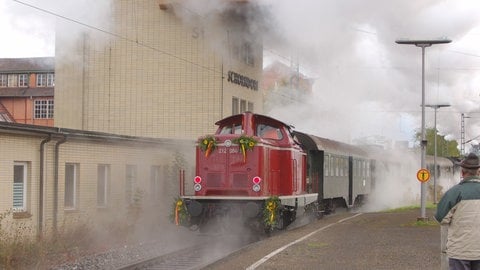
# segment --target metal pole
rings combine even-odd
[[[438,155],[437,152],[437,109],[444,107],[448,107],[451,105],[445,104],[436,104],[434,105],[424,105],[427,107],[433,108],[434,110],[434,138],[434,161],[433,180],[433,200],[434,204],[437,204],[437,194],[436,190],[437,182],[437,165],[436,160]]]
[[[433,179],[433,196],[434,204],[437,204],[436,184],[436,182],[437,176],[436,178],[437,166],[436,162],[437,154],[437,131],[436,127],[437,121],[437,111],[438,107],[437,105],[434,109],[434,133],[434,160]]]
[[[425,44],[419,44],[422,49],[422,110],[421,133],[421,139],[422,137],[421,146],[421,168],[424,169],[425,167],[425,154],[426,150],[425,129],[425,47],[431,45]],[[426,205],[425,189],[426,183],[421,181],[421,212],[420,219],[426,219]]]
[[[464,126],[464,113],[462,113],[461,116],[461,152],[460,150],[462,157],[465,153],[464,152],[465,143]]]
[[[425,138],[425,48],[431,46],[435,44],[443,44],[452,42],[448,39],[444,38],[443,39],[423,40],[404,40],[404,39],[394,41],[398,44],[414,45],[422,48],[422,112],[421,135],[422,140],[421,143],[421,169],[425,169],[425,160],[426,146],[427,142]],[[422,181],[421,186],[421,216],[417,219],[422,220],[427,220],[425,207],[426,201],[426,193],[425,191],[426,187],[426,183]]]

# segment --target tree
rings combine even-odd
[[[434,155],[435,151],[435,133],[437,137],[437,156],[442,157],[459,157],[460,153],[458,149],[458,143],[454,140],[446,140],[444,135],[440,135],[434,131],[436,130],[432,128],[427,128],[425,131],[425,136],[427,141],[426,154],[429,155]],[[418,143],[415,145],[420,145],[421,137],[421,133],[417,132],[415,135],[415,141]]]

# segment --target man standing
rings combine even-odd
[[[462,179],[459,184],[455,185],[446,192],[438,204],[435,219],[443,225],[448,225],[448,234],[446,248],[446,252],[449,259],[449,266],[451,270],[480,270],[480,175],[479,170],[480,166],[479,157],[471,152],[466,158],[459,163],[461,169]]]

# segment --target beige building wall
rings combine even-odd
[[[0,217],[1,227],[4,231],[10,228],[19,228],[28,234],[31,233],[35,235],[38,215],[39,185],[38,177],[39,169],[39,149],[41,138],[29,136],[14,136],[0,133],[0,149],[2,149],[2,153],[0,157],[0,189],[2,193],[0,197]],[[26,212],[22,213],[12,213],[13,207],[13,202],[14,166],[15,162],[19,162],[27,164],[27,176],[26,191],[27,199],[25,203]],[[20,218],[13,219],[14,215]],[[13,145],[19,147],[11,147]]]
[[[87,224],[96,228],[108,230],[111,225],[126,226],[125,221],[133,224],[150,222],[155,225],[169,223],[170,207],[179,193],[179,175],[177,166],[185,170],[185,182],[190,183],[194,175],[194,163],[195,149],[193,141],[166,140],[145,140],[140,138],[126,139],[112,134],[100,139],[92,134],[73,135],[65,133],[61,134],[51,131],[52,140],[45,144],[44,159],[44,180],[43,215],[41,219],[39,213],[40,201],[40,143],[48,137],[48,132],[7,133],[0,129],[0,148],[3,152],[0,156],[0,189],[3,193],[0,197],[0,220],[3,230],[22,230],[21,234],[36,235],[40,229],[47,234],[55,228],[60,231],[70,228],[72,224]],[[26,205],[25,210],[12,213],[13,201],[14,162],[21,162],[27,166],[25,201]],[[76,168],[75,207],[65,207],[66,164],[75,164]],[[107,185],[106,206],[97,205],[98,193],[98,165],[106,165],[109,171]],[[128,185],[126,170],[127,165],[136,167],[136,174],[132,183]],[[154,182],[152,179],[152,167],[158,168],[160,173]],[[130,211],[135,204],[139,214],[132,218]],[[174,160],[180,156],[184,164],[176,164]],[[56,167],[56,147],[58,143],[58,167]],[[62,143],[63,135],[67,135],[67,140]],[[133,203],[133,195],[138,201]],[[133,193],[128,194],[129,186]]]
[[[58,27],[56,38],[55,126],[136,136],[195,139],[204,134],[215,132],[215,121],[232,114],[232,97],[252,103],[254,112],[262,113],[262,94],[258,87],[254,90],[241,83],[229,80],[229,71],[259,83],[262,72],[262,49],[260,40],[247,33],[247,22],[220,13],[215,20],[192,13],[185,17],[186,11],[184,6],[175,4],[165,10],[159,8],[159,2],[148,0],[121,0],[112,2],[112,28],[104,27],[110,34],[101,31],[84,28],[81,35],[72,35],[67,26]],[[241,51],[244,44],[249,44],[250,64],[246,63]]]

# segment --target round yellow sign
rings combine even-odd
[[[430,172],[426,169],[420,169],[417,173],[417,179],[421,182],[427,182],[430,178]]]

